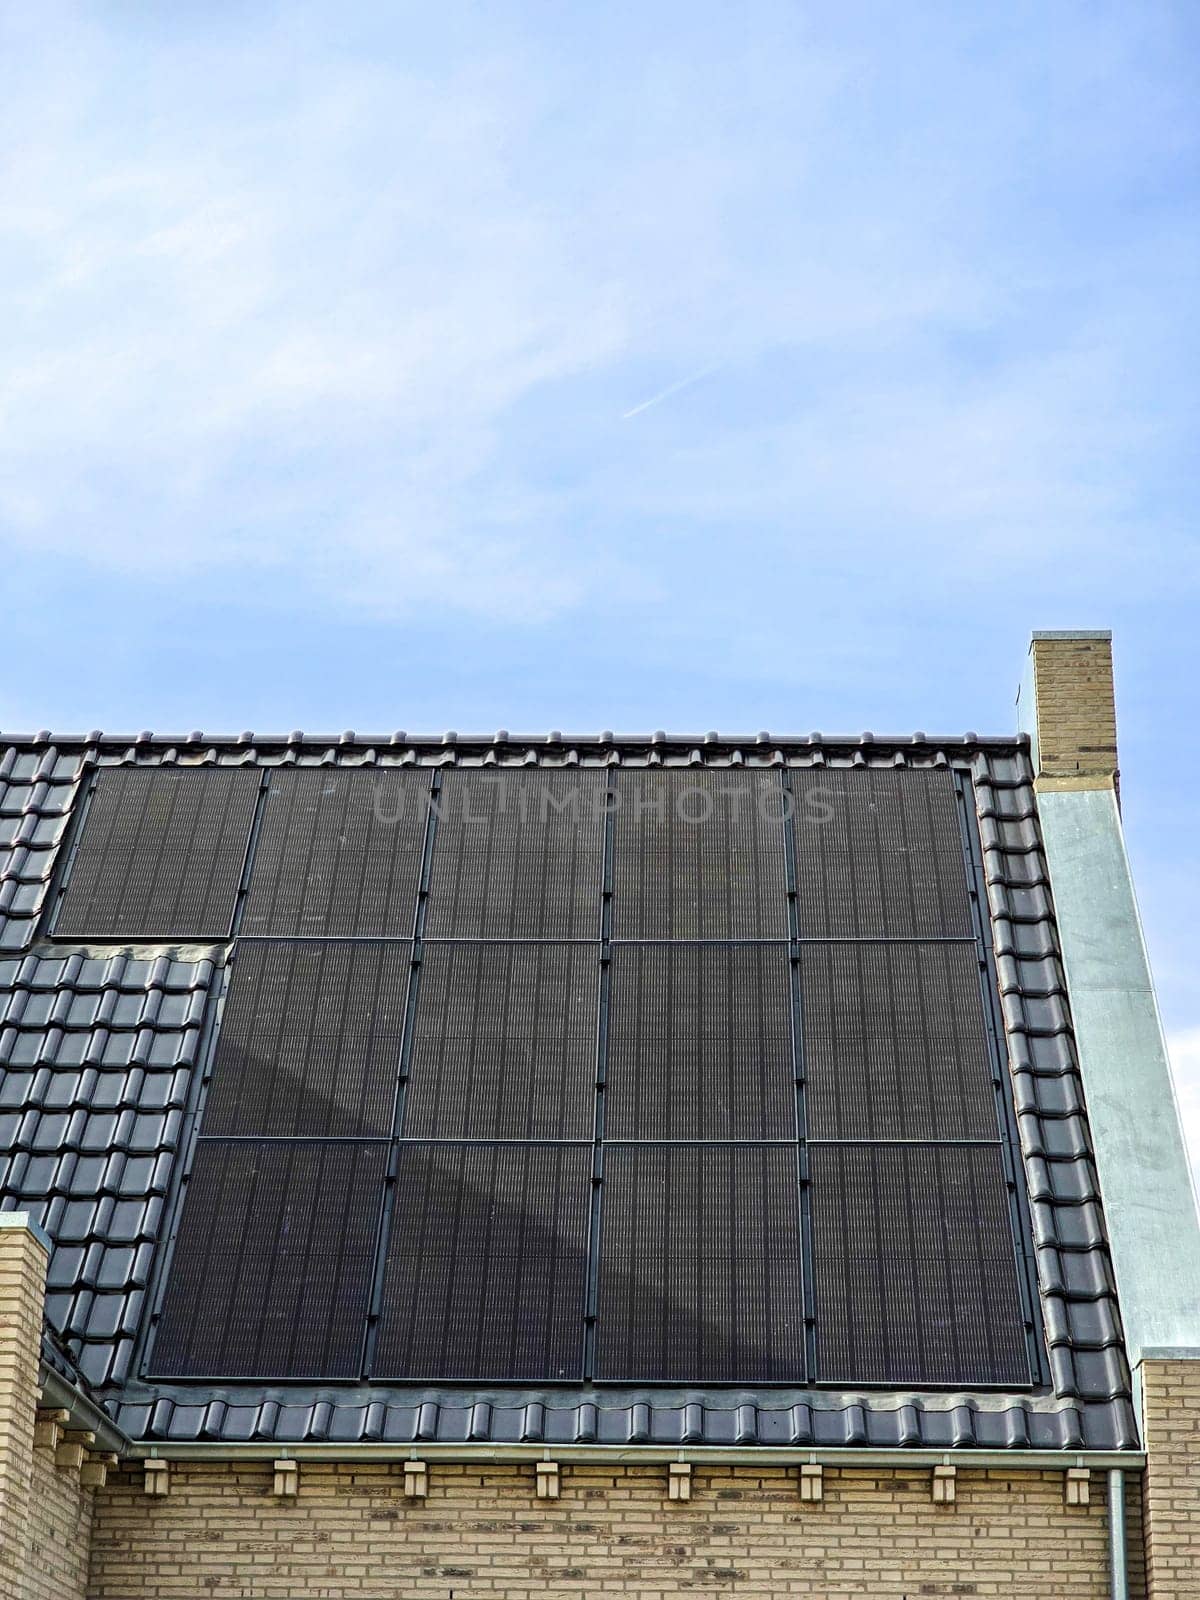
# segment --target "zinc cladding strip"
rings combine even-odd
[[[1046,1009],[1058,982],[1057,944],[1048,897],[1037,894],[1037,827],[1025,755],[1009,741],[883,742],[752,742],[744,746],[659,743],[621,751],[610,741],[543,742],[538,748],[463,742],[370,749],[350,741],[320,745],[281,742],[261,758],[339,763],[487,760],[568,762],[625,760],[723,764],[738,759],[761,765],[936,763],[972,757],[985,842],[984,853],[1026,1171],[1030,1176],[1043,1302],[1058,1391],[1020,1397],[788,1390],[762,1391],[659,1391],[653,1406],[609,1388],[573,1404],[549,1406],[551,1391],[511,1391],[473,1400],[448,1393],[351,1388],[271,1394],[256,1386],[124,1385],[119,1404],[131,1430],[149,1438],[414,1439],[596,1438],[635,1443],[644,1437],[672,1442],[962,1445],[989,1448],[1094,1448],[1135,1444],[1102,1217],[1085,1149],[1086,1127],[1064,1004]],[[259,755],[250,739],[236,745],[137,741],[100,746],[105,760],[191,760],[241,764]],[[0,1087],[22,1114],[46,1110],[47,1085],[13,1077],[10,1067]],[[93,1187],[91,1242],[107,1249],[114,1213],[99,1203],[110,1196]],[[29,942],[33,921],[18,914],[5,931],[9,941]],[[63,782],[78,768],[78,753],[51,757]],[[43,1042],[41,1064],[55,1059],[65,1033]],[[48,1204],[66,1197],[47,1181],[40,1194]],[[44,751],[18,751],[37,765],[48,760]],[[20,989],[15,971],[3,972],[13,993]],[[100,1320],[92,1349],[104,1347]],[[3,1204],[22,1204],[9,1190]]]

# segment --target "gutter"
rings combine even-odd
[[[1141,1472],[1147,1460],[1143,1451],[994,1450],[909,1448],[874,1450],[850,1447],[806,1448],[691,1446],[619,1446],[531,1443],[496,1444],[424,1441],[360,1443],[279,1441],[139,1442],[127,1449],[128,1457],[188,1461],[278,1459],[341,1462],[401,1462],[418,1458],[430,1461],[512,1463],[551,1460],[584,1464],[656,1464],[686,1462],[697,1464],[764,1466],[820,1465],[901,1470],[908,1466],[956,1465],[964,1468],[1051,1471],[1082,1467],[1096,1470]]]
[[[95,1434],[97,1447],[124,1459],[138,1453],[129,1436],[98,1406],[77,1387],[52,1368],[44,1366],[41,1379],[41,1405],[50,1409],[62,1409],[70,1412],[72,1425]]]

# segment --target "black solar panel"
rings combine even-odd
[[[590,1211],[592,1149],[585,1145],[405,1144],[401,1148],[374,1375],[379,1378],[578,1379],[582,1373],[588,1226]]]
[[[388,1137],[392,1130],[394,1098],[399,1072],[411,950],[408,944],[240,943],[234,958],[202,1125],[204,1135]]]
[[[261,936],[412,936],[422,864],[430,782],[429,771],[396,769],[286,768],[272,770],[241,928],[243,934]]]
[[[58,937],[169,939],[223,939],[229,934],[260,784],[259,771],[240,768],[105,767],[99,771],[53,930]]]
[[[606,1148],[597,1321],[597,1376],[610,1380],[701,1382],[802,1382],[806,1374],[796,1146],[613,1145]]]
[[[809,1133],[824,1138],[997,1139],[999,1132],[985,1027],[978,961],[975,944],[853,943],[802,946],[801,987]]]
[[[559,1139],[592,1138],[594,1120],[600,956],[596,945],[466,943],[426,946],[418,997],[404,1128],[406,1136],[452,1138]]]
[[[200,1140],[186,1196],[150,1365],[162,1377],[349,1378],[359,1375],[387,1155],[387,1144]]]
[[[612,958],[608,1038],[606,1131],[611,1138],[692,1138],[775,1139],[796,1137],[796,1100],[790,966],[786,945],[647,944],[615,946]]]
[[[613,934],[615,938],[719,939],[787,937],[787,910],[783,823],[784,796],[778,773],[729,769],[629,770],[617,773],[613,871]]]
[[[998,1146],[818,1145],[809,1148],[819,1380],[858,1383],[1023,1386],[1030,1380],[1005,1181]]]
[[[602,771],[570,769],[518,770],[493,769],[448,771],[439,798],[426,926],[429,937],[599,938],[606,775]]]
[[[945,770],[820,768],[793,771],[799,932],[805,937],[970,937],[972,932],[965,866],[953,779]]]

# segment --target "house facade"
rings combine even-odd
[[[5,741],[0,780],[0,1595],[31,1597],[638,1595],[1200,1596],[1200,1229],[1121,831],[1111,644],[1107,633],[1035,634],[1013,736],[381,737],[36,736]]]

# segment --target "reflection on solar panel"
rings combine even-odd
[[[391,769],[285,768],[271,773],[241,929],[243,934],[261,936],[412,936],[421,871],[430,781],[428,771]]]
[[[799,1197],[795,1146],[677,1145],[612,1145],[606,1149],[597,1322],[598,1377],[636,1381],[799,1382],[804,1378],[804,1326],[801,1287]]]
[[[59,937],[154,939],[222,939],[229,935],[260,782],[259,772],[238,768],[105,767],[99,771],[53,931]]]
[[[606,1130],[610,1137],[647,1139],[688,1138],[778,1139],[796,1137],[796,1101],[790,967],[786,945],[651,944],[618,946],[613,950],[608,1045]]]
[[[408,944],[313,943],[242,943],[234,959],[203,1124],[205,1135],[310,1136],[390,1136],[401,1051],[410,957]]]
[[[591,1138],[594,1124],[599,972],[599,954],[596,946],[468,942],[425,947],[403,1131],[412,1137],[536,1139]]]
[[[819,768],[793,771],[799,932],[808,937],[970,937],[972,933],[957,803],[951,774],[941,770]]]
[[[788,929],[783,835],[783,793],[777,773],[698,769],[668,770],[621,770],[616,779],[613,879],[613,937],[625,939],[722,939],[786,937]]]
[[[429,937],[595,938],[599,936],[606,775],[600,770],[448,771],[439,799],[426,927]]]
[[[999,1132],[987,1043],[977,954],[974,944],[805,944],[800,964],[809,1133],[823,1138],[997,1139]]]
[[[1029,1370],[1005,1183],[998,1146],[814,1145],[810,1150],[819,1379],[827,1381],[899,1384],[1026,1385]]]
[[[188,1185],[164,1305],[151,1358],[152,1369],[161,1376],[345,1378],[359,1373],[387,1151],[387,1143],[199,1141]]]
[[[592,1157],[591,1145],[404,1144],[401,1148],[374,1375],[381,1378],[577,1379],[582,1376],[584,1313]]]

